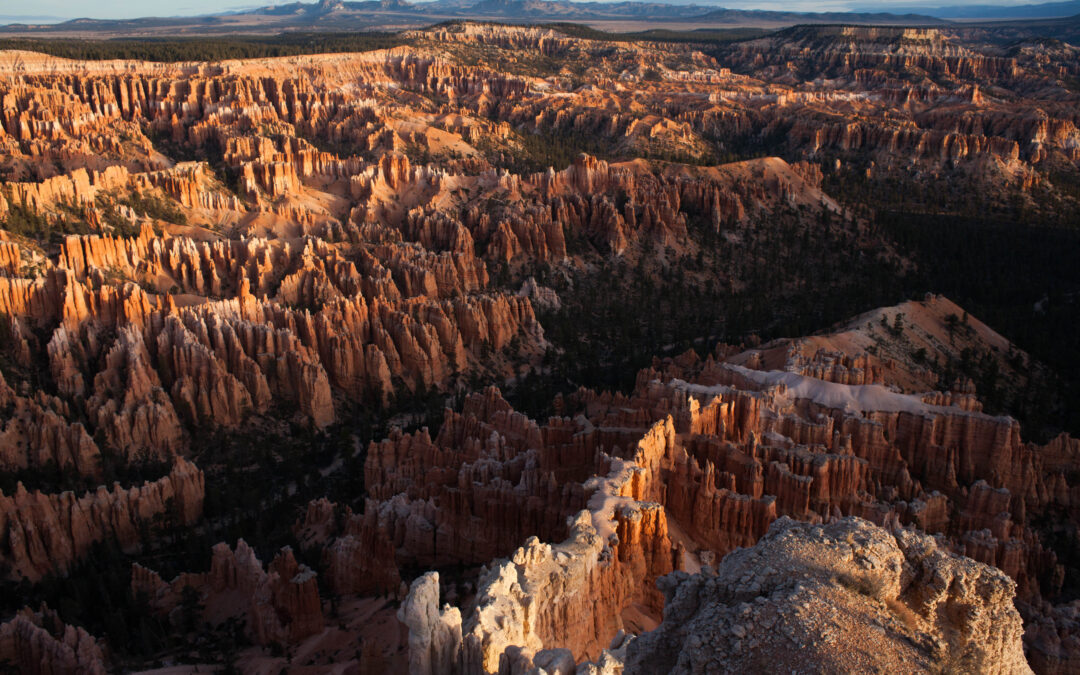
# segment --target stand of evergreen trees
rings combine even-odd
[[[329,53],[363,52],[394,47],[407,43],[401,34],[391,32],[309,33],[290,32],[274,36],[238,35],[208,37],[115,39],[110,40],[13,38],[0,39],[0,50],[27,50],[75,60],[105,60],[118,59],[163,62],[211,61]]]

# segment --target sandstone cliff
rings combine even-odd
[[[362,514],[353,514],[350,509],[342,509],[325,499],[309,502],[304,518],[294,525],[294,532],[304,548],[321,547],[327,581],[335,594],[398,595],[402,583],[395,557],[395,550],[384,528],[379,527],[376,509],[371,509]]]
[[[1031,197],[1063,199],[1080,155],[1073,48],[1029,43],[1005,52],[949,29],[802,27],[705,51],[697,45],[587,41],[546,28],[464,25],[415,32],[409,46],[375,52],[205,63],[72,62],[25,53],[0,54],[0,219],[13,231],[0,237],[0,470],[26,473],[53,466],[96,477],[101,457],[175,462],[171,475],[140,487],[104,487],[81,498],[20,490],[0,500],[0,553],[14,578],[68,571],[94,541],[113,540],[134,553],[142,526],[164,517],[190,525],[201,512],[202,483],[195,437],[349,423],[352,412],[469,388],[472,378],[511,382],[532,366],[548,374],[538,310],[558,307],[560,297],[532,279],[580,293],[574,274],[608,258],[616,265],[655,261],[687,273],[720,241],[732,268],[699,282],[739,290],[739,271],[778,267],[745,244],[765,240],[769,254],[795,246],[784,219],[796,218],[807,240],[838,241],[855,256],[893,255],[821,187],[846,171],[873,191],[898,174],[928,185],[955,174],[1036,208]],[[947,321],[962,310],[941,297],[865,314],[822,335],[656,360],[628,393],[581,391],[559,398],[556,417],[534,421],[513,410],[495,388],[474,393],[436,429],[392,433],[367,448],[363,504],[312,500],[293,530],[307,554],[321,558],[327,589],[336,596],[399,597],[416,672],[568,672],[585,659],[606,673],[650,643],[626,637],[656,627],[665,601],[655,583],[673,570],[702,570],[796,520],[854,531],[881,560],[904,559],[881,602],[905,624],[888,623],[876,654],[917,667],[947,647],[963,669],[1017,669],[1010,582],[945,550],[999,567],[1014,583],[1033,666],[1050,671],[1076,665],[1076,608],[1054,604],[1067,577],[1043,522],[1080,523],[1079,441],[1063,435],[1045,446],[1024,442],[1015,420],[986,414],[975,384],[961,379],[941,392],[927,363],[976,349],[991,356],[1017,389],[1025,388],[1029,359],[977,320]],[[178,612],[185,587],[197,590],[206,622],[241,616],[256,643],[294,643],[325,630],[314,574],[284,550],[265,569],[246,545],[215,547],[211,571],[167,582],[136,566],[133,587],[149,592],[161,613]],[[812,611],[773,604],[768,611],[805,642],[824,597],[866,611],[857,589],[823,578],[797,592],[775,573],[760,577],[763,585],[806,595]],[[709,654],[752,671],[766,646],[741,620],[740,653]],[[695,576],[668,582],[671,608],[721,592]],[[937,544],[842,523],[848,515],[934,534]],[[824,665],[838,669],[863,666],[829,655],[829,641],[813,639]],[[960,649],[963,631],[995,654]],[[851,543],[821,540],[822,560]],[[932,586],[932,574],[957,580],[956,589]],[[980,614],[970,626],[958,627],[965,606]],[[851,238],[833,240],[838,221]]]
[[[315,571],[298,563],[289,548],[283,548],[265,570],[252,549],[241,538],[233,551],[224,542],[214,546],[210,572],[197,574],[185,573],[166,583],[154,572],[136,564],[132,572],[132,590],[136,593],[145,593],[153,610],[181,619],[177,613],[184,597],[185,589],[192,588],[197,595],[203,623],[216,626],[229,617],[242,617],[248,635],[258,644],[294,643],[323,630],[323,616]]]
[[[647,629],[635,612],[658,619],[659,599],[650,595],[649,585],[662,569],[698,570],[740,547],[752,547],[781,515],[821,524],[854,514],[894,528],[904,525],[939,535],[937,558],[950,559],[949,549],[1005,570],[993,600],[1016,616],[1012,596],[1022,608],[1056,594],[1062,568],[1021,514],[1072,507],[1065,466],[1075,443],[1065,437],[1043,447],[1021,442],[1015,420],[983,414],[963,396],[901,394],[876,384],[813,372],[792,361],[794,372],[750,369],[745,354],[734,354],[726,363],[682,357],[663,361],[641,373],[632,396],[580,391],[563,405],[581,413],[575,418],[553,418],[541,427],[515,414],[493,390],[469,398],[461,413],[450,413],[435,441],[425,432],[395,436],[369,449],[365,474],[378,524],[394,542],[397,560],[432,565],[510,556],[480,579],[475,606],[438,610],[437,581],[430,578],[412,589],[415,610],[403,611],[402,619],[414,632],[414,667],[436,673],[448,657],[477,672],[530,668],[562,659],[602,658],[599,650],[629,622]],[[520,497],[548,494],[561,483],[563,497],[535,503],[586,506],[562,531],[551,518],[573,516],[548,506],[544,518],[506,518],[491,505],[514,515]],[[1046,621],[1027,638],[1051,658],[1061,659],[1057,646],[1071,639],[1066,622]],[[546,483],[529,477],[532,466],[548,476]],[[508,544],[535,536],[514,553]],[[503,487],[517,484],[512,501]],[[917,658],[937,659],[931,649]]]
[[[641,635],[624,648],[626,672],[695,673],[716,669],[724,671],[782,670],[786,672],[853,671],[927,672],[940,668],[983,673],[1030,673],[1021,644],[1021,619],[1013,604],[1014,584],[999,570],[941,550],[933,538],[905,530],[889,532],[860,519],[848,518],[821,527],[780,519],[754,547],[729,554],[714,571],[693,575],[677,572],[660,580],[666,599],[664,620],[657,630]]]
[[[87,552],[96,541],[113,540],[125,551],[133,552],[141,549],[140,528],[150,526],[155,517],[164,517],[182,525],[191,525],[201,516],[204,496],[204,481],[202,472],[182,458],[177,458],[171,472],[159,480],[127,489],[117,485],[111,490],[103,486],[78,498],[74,493],[48,494],[27,491],[21,484],[12,496],[0,494],[0,553],[10,578],[36,581],[50,573],[64,573]]]
[[[41,675],[61,673],[75,675],[104,675],[107,671],[102,649],[91,635],[81,628],[63,624],[53,612],[44,607],[38,613],[27,608],[17,613],[13,619],[0,625],[0,662],[28,675]]]

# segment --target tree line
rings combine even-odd
[[[400,33],[388,32],[316,33],[305,32],[263,36],[234,35],[215,37],[115,39],[101,40],[64,38],[60,39],[14,38],[0,39],[0,50],[20,50],[38,52],[57,57],[79,60],[138,60],[159,62],[212,61],[333,53],[363,52],[391,48],[408,42]]]

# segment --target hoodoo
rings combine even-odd
[[[1080,42],[1075,18],[966,23],[913,15],[718,10],[678,4],[531,2],[303,2],[205,17],[0,26],[0,666],[31,673],[175,672],[337,672],[481,675],[748,672],[892,672],[1067,673],[1080,671],[1080,386],[1078,342],[1080,165]]]

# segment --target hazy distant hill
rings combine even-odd
[[[165,36],[299,30],[355,30],[424,25],[448,19],[466,18],[545,22],[556,21],[613,21],[694,22],[706,27],[710,24],[765,25],[808,23],[899,24],[933,24],[942,22],[928,15],[853,12],[813,13],[730,9],[699,5],[679,5],[656,2],[574,2],[567,0],[441,0],[413,5],[403,0],[372,0],[357,2],[322,0],[314,3],[297,2],[200,17],[150,17],[126,20],[79,19],[48,25],[11,24],[0,28],[0,32],[25,34],[82,33],[116,37]]]
[[[876,13],[832,12],[822,13],[782,12],[775,11],[727,9],[721,8],[696,17],[700,20],[723,23],[745,23],[757,21],[765,22],[802,23],[835,23],[933,25],[944,23],[941,19],[926,14],[906,13],[908,14]]]
[[[1068,0],[1061,2],[1053,2],[1034,4],[1012,5],[991,4],[959,5],[936,7],[921,5],[900,6],[892,8],[897,12],[909,12],[929,15],[945,19],[1023,19],[1069,17],[1080,14],[1080,0]],[[872,5],[864,8],[871,9]]]

